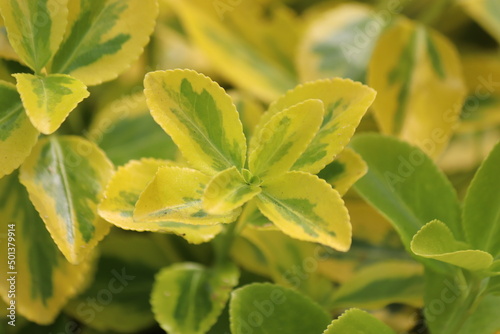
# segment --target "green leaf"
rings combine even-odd
[[[370,314],[359,309],[350,309],[345,312],[337,319],[333,321],[323,333],[324,334],[348,333],[371,334],[395,334],[395,332],[388,326]]]
[[[295,334],[312,333],[319,333],[325,329],[330,321],[330,316],[318,305],[308,298],[293,290],[276,285],[254,283],[235,290],[232,294],[230,305],[231,332],[234,334],[240,334],[251,333],[256,334],[279,333]]]
[[[419,147],[431,157],[437,158],[446,146],[459,120],[459,116],[466,92],[459,55],[453,44],[444,36],[420,24],[401,17],[392,25],[384,31],[378,40],[368,68],[368,84],[379,93],[373,105],[374,114],[383,134],[394,135]]]
[[[500,3],[495,0],[464,0],[459,2],[471,16],[499,42],[500,42]]]
[[[499,314],[500,296],[486,295],[478,304],[476,309],[472,312],[463,325],[458,334],[474,334],[478,333],[497,334],[500,329],[500,319]]]
[[[162,270],[156,277],[151,297],[151,303],[156,320],[165,331],[172,334],[202,334],[207,332],[214,324],[221,313],[229,297],[230,292],[238,282],[239,274],[238,269],[231,264],[221,267],[209,269],[194,263],[183,263],[173,265]]]
[[[239,208],[248,201],[261,192],[260,181],[258,178],[252,176],[247,170],[243,170],[246,178],[239,172],[236,167],[232,167],[215,175],[207,185],[204,191],[202,201],[204,209],[211,214],[225,214]]]
[[[365,74],[371,54],[379,35],[386,25],[383,19],[374,19],[375,13],[369,6],[353,2],[339,5],[323,12],[312,20],[305,32],[298,51],[297,64],[300,77],[303,82],[325,78],[338,77],[348,78],[359,81],[365,81]],[[368,35],[361,34],[362,29],[366,29],[370,26]]]
[[[197,225],[168,221],[152,221],[134,220],[133,213],[136,204],[141,194],[155,176],[160,167],[173,166],[179,165],[172,162],[152,159],[143,159],[139,161],[131,161],[125,165],[120,167],[112,177],[107,186],[103,199],[99,205],[98,210],[99,214],[105,219],[115,225],[123,229],[139,231],[148,231],[173,233],[181,236],[191,243],[200,243],[208,241],[215,237],[222,229],[222,225]]]
[[[457,241],[448,227],[442,222],[438,220],[433,220],[420,229],[411,242],[411,249],[416,255],[437,260],[451,264],[473,271],[486,270],[493,262],[493,258],[491,254],[483,251],[470,249],[470,246],[463,242]]]
[[[375,134],[364,134],[354,138],[351,144],[353,149],[359,153],[368,166],[368,173],[358,181],[355,187],[358,192],[390,221],[398,232],[405,246],[409,249],[411,239],[423,225],[434,219],[445,221],[450,229],[457,239],[463,239],[463,233],[460,221],[460,210],[457,196],[452,186],[443,174],[425,154],[419,149],[396,139]]]
[[[0,178],[10,173],[22,163],[30,153],[38,138],[39,133],[31,123],[23,108],[20,96],[14,85],[0,80],[0,104],[3,108],[0,108]]]
[[[237,210],[221,215],[212,215],[207,213],[203,208],[202,199],[204,190],[210,179],[210,177],[194,169],[166,166],[158,169],[157,173],[141,194],[135,205],[134,216],[134,220],[140,221],[153,222],[169,221],[197,225],[214,225],[220,223],[230,223],[235,221],[241,210]]]
[[[115,78],[133,62],[139,57],[149,40],[149,36],[153,31],[158,11],[157,0],[80,0],[70,5],[68,29],[63,42],[54,57],[50,65],[50,72],[68,74],[80,80],[88,86],[95,85]]]
[[[101,254],[98,262],[96,276],[90,287],[67,304],[65,308],[66,313],[82,323],[105,332],[114,331],[125,333],[135,333],[152,326],[155,322],[149,301],[155,274],[163,266],[169,261],[163,254],[161,247],[151,239],[148,234],[139,234],[125,233],[120,230],[115,230],[100,244]],[[93,300],[97,301],[98,308],[94,305]]]
[[[255,149],[250,153],[248,162],[250,171],[255,175],[263,179],[279,175],[289,170],[292,166],[302,154],[316,134],[323,120],[324,107],[322,101],[310,99],[295,105],[281,112],[274,115],[257,134],[259,136],[255,144]]]
[[[30,1],[0,0],[0,8],[8,33],[10,43],[23,62],[32,68],[36,73],[40,73],[42,69],[52,58],[59,46],[64,36],[68,15],[68,0],[44,0]]]
[[[148,109],[143,92],[140,93],[123,97],[113,101],[102,109],[93,119],[87,136],[91,140],[97,143],[115,165],[123,165],[131,160],[138,160],[142,158],[174,159],[177,152],[177,148],[171,139],[152,118]]]
[[[34,126],[41,132],[45,134],[50,134],[57,130],[72,110],[84,99],[90,95],[85,86],[81,81],[67,75],[56,74],[45,76],[40,76],[19,73],[13,75],[17,81],[17,88],[22,98],[23,104],[30,119]]]
[[[410,305],[417,307],[421,307],[423,303],[422,297],[424,285],[423,273],[423,269],[421,265],[413,261],[393,260],[388,260],[383,262],[377,263],[364,267],[357,271],[348,281],[344,282],[336,292],[333,298],[333,306],[340,308],[352,306],[373,309],[377,309],[382,308],[392,303],[400,303]]]
[[[51,237],[38,213],[33,206],[24,187],[19,182],[16,173],[0,179],[0,245],[0,256],[5,260],[0,262],[0,278],[2,282],[0,286],[0,294],[4,301],[14,300],[9,295],[10,284],[5,283],[11,275],[15,276],[15,304],[18,314],[36,323],[46,325],[52,323],[68,300],[82,290],[86,285],[87,280],[92,276],[92,261],[85,261],[78,265],[71,265],[61,253]],[[14,248],[15,258],[13,263],[8,264],[9,254],[14,252],[8,248]],[[12,272],[17,274],[8,274]]]
[[[144,83],[147,102],[153,117],[172,138],[187,161],[195,168],[209,175],[213,175],[218,172],[234,166],[241,170],[245,164],[246,141],[238,114],[230,98],[220,86],[209,78],[190,70],[173,70],[147,73]]]
[[[368,87],[347,79],[336,78],[311,82],[296,87],[285,94],[271,104],[267,112],[262,116],[250,142],[250,152],[254,151],[262,136],[269,137],[263,131],[272,117],[276,114],[308,99],[318,99],[322,101],[324,106],[323,122],[317,134],[291,168],[293,170],[307,171],[313,174],[317,173],[333,160],[336,155],[342,151],[349,141],[364,114],[375,98],[375,91]]]
[[[500,179],[498,173],[500,162],[500,144],[497,144],[483,163],[474,177],[467,192],[464,202],[463,215],[463,223],[467,241],[474,247],[490,253],[496,258],[500,258],[500,245],[498,241],[500,238]]]
[[[83,260],[109,231],[110,225],[99,217],[97,213],[97,205],[101,199],[104,188],[113,173],[113,166],[102,151],[94,144],[82,138],[70,136],[52,136],[41,139],[34,148],[30,156],[21,167],[20,180],[26,186],[31,200],[44,221],[52,237],[65,257],[72,263],[76,264]]]
[[[347,251],[351,243],[351,227],[347,210],[338,192],[333,189],[324,181],[313,175],[302,172],[289,172],[281,176],[268,181],[262,185],[263,191],[257,197],[257,203],[261,212],[286,234],[296,239],[320,243],[341,251]]]

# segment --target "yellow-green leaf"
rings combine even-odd
[[[349,148],[345,148],[335,159],[334,161],[329,164],[319,172],[318,176],[322,178],[332,185],[332,187],[338,191],[340,195],[344,195],[351,186],[367,172],[367,166],[361,156]]]
[[[256,135],[258,136],[255,143],[255,149],[250,153],[249,160],[249,169],[255,175],[261,178],[276,176],[289,170],[306,149],[309,144],[316,134],[323,120],[324,108],[322,101],[315,99],[310,99],[292,106],[285,110],[274,115]]]
[[[51,60],[59,46],[64,36],[68,15],[68,0],[44,0],[30,1],[0,0],[0,10],[6,26],[10,43],[23,62],[32,68],[36,73],[40,73],[43,67]]]
[[[243,130],[247,140],[252,137],[255,128],[259,122],[260,118],[264,112],[264,108],[261,103],[249,94],[245,94],[241,92],[235,90],[231,90],[227,92],[231,97],[233,101],[239,114],[239,116],[243,125]]]
[[[17,88],[22,98],[23,104],[30,119],[34,126],[41,132],[45,134],[50,134],[57,130],[72,110],[84,99],[89,96],[86,86],[80,81],[68,75],[56,74],[45,76],[40,76],[22,73],[13,74],[17,81]]]
[[[253,46],[227,26],[219,22],[217,18],[211,16],[189,1],[169,1],[179,14],[187,31],[197,45],[206,55],[214,66],[225,76],[242,88],[251,92],[265,101],[270,102],[288,89],[294,87],[297,82],[295,77],[268,59],[267,55],[260,53]]]
[[[368,84],[378,91],[378,95],[373,106],[376,118],[383,133],[395,135],[419,147],[432,157],[437,157],[445,147],[457,122],[465,94],[465,88],[460,61],[457,50],[444,36],[421,25],[401,17],[397,22],[385,31],[379,38],[369,65]]]
[[[144,83],[148,105],[154,118],[171,137],[190,164],[197,169],[210,175],[234,166],[240,169],[245,165],[246,141],[238,114],[231,99],[219,85],[207,77],[190,70],[172,70],[170,71],[159,71],[147,74]]]
[[[351,243],[351,227],[347,210],[338,192],[324,181],[310,174],[302,172],[289,172],[281,176],[264,183],[262,193],[257,196],[258,206],[262,213],[287,235],[300,240],[316,242],[331,247],[340,251],[347,251]]]
[[[323,101],[324,107],[323,123],[316,135],[304,152],[291,168],[295,170],[307,171],[311,173],[316,174],[334,159],[336,155],[342,151],[349,141],[364,114],[375,98],[376,93],[373,89],[348,79],[335,78],[327,80],[320,80],[300,85],[288,92],[271,104],[268,111],[262,117],[250,142],[250,153],[254,150],[265,126],[275,114],[307,99],[318,99]]]
[[[3,300],[10,305],[11,300],[15,300],[15,307],[18,314],[36,323],[47,325],[54,321],[61,310],[69,299],[85,288],[87,280],[91,277],[91,262],[86,261],[78,265],[71,265],[61,253],[47,231],[38,213],[33,206],[24,187],[20,184],[17,173],[0,179],[0,244],[0,256],[5,260],[0,262],[0,278],[2,282],[0,286],[0,294]],[[9,297],[10,285],[7,280],[15,275],[15,296]],[[15,261],[9,263],[8,259],[12,258],[8,253],[15,254]]]
[[[143,159],[139,161],[131,161],[118,169],[109,182],[105,191],[104,198],[99,205],[98,210],[99,214],[105,219],[115,225],[123,229],[139,231],[148,231],[173,233],[181,236],[191,243],[200,243],[208,241],[217,235],[222,229],[221,225],[196,225],[167,221],[150,221],[134,220],[133,213],[137,201],[142,192],[155,176],[160,167],[175,166],[176,164],[165,160],[147,159]]]
[[[242,173],[238,172],[237,167],[232,167],[215,175],[206,186],[202,200],[204,209],[211,214],[224,214],[232,211],[240,207],[256,195],[261,192],[260,183],[260,179],[251,175],[245,168]]]
[[[69,22],[66,35],[50,66],[50,72],[68,74],[80,80],[87,85],[95,85],[115,78],[135,60],[139,57],[149,40],[149,36],[153,30],[158,12],[158,5],[156,0],[76,0],[70,4]]]
[[[97,215],[97,205],[101,199],[104,188],[113,172],[113,166],[102,151],[94,144],[80,137],[66,136],[52,136],[41,139],[21,168],[20,179],[27,189],[31,200],[44,221],[49,232],[63,254],[72,263],[78,263],[85,259],[92,250],[109,231],[110,225]]]
[[[338,318],[333,321],[323,333],[324,334],[349,334],[353,333],[366,334],[393,334],[397,333],[394,331],[387,325],[372,315],[359,309],[349,309]]]
[[[158,169],[157,173],[141,194],[136,204],[133,216],[135,220],[151,222],[169,221],[197,225],[212,225],[220,223],[229,223],[234,221],[241,210],[237,210],[223,215],[212,215],[207,213],[203,208],[202,200],[203,192],[210,179],[210,177],[196,170],[187,168],[168,166],[164,166]]]
[[[461,267],[473,271],[484,270],[491,266],[493,262],[493,256],[487,252],[479,250],[470,249],[470,246],[463,242],[457,241],[449,228],[442,222],[438,220],[433,220],[421,228],[413,238],[411,242],[411,250],[417,255],[422,257],[434,259]]]
[[[0,80],[0,174],[0,178],[8,174],[21,165],[21,164],[29,154],[32,148],[35,144],[38,138],[39,133],[31,123],[23,108],[21,99],[14,85]]]
[[[399,303],[411,305],[418,307],[423,307],[423,292],[424,286],[423,267],[416,262],[408,260],[390,260],[367,266],[355,272],[354,276],[342,284],[333,297],[333,306],[340,308],[352,306],[370,309],[377,309],[382,308],[392,303]]]
[[[500,3],[496,0],[463,0],[459,2],[473,18],[483,27],[500,43]]]

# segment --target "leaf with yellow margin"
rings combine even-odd
[[[57,130],[72,110],[84,99],[89,96],[86,86],[80,81],[68,75],[56,74],[45,76],[40,76],[24,73],[13,74],[17,81],[16,87],[20,94],[27,113],[32,123],[38,130],[44,134],[50,134]]]
[[[255,142],[255,149],[250,153],[248,165],[252,174],[262,179],[277,176],[284,172],[288,171],[301,156],[317,133],[323,120],[324,108],[322,100],[310,99],[294,105],[287,109],[274,115],[256,135],[258,136]]]
[[[323,121],[319,130],[307,148],[290,169],[309,172],[313,174],[317,173],[333,160],[335,156],[343,150],[353,135],[361,119],[375,98],[376,92],[372,89],[366,86],[348,79],[335,78],[310,82],[300,85],[289,91],[271,104],[268,110],[262,117],[255,130],[249,145],[250,153],[254,150],[266,124],[275,114],[307,99],[320,99],[324,105],[324,112]]]
[[[31,123],[23,108],[21,99],[14,85],[0,80],[0,113],[0,178],[7,174],[9,174],[20,165],[26,158],[37,141],[39,133]]]
[[[67,0],[46,0],[28,1],[0,0],[0,9],[8,33],[8,37],[11,45],[23,62],[33,69],[38,75],[49,61],[50,61],[61,44],[66,28],[68,15]]]
[[[257,195],[258,206],[262,213],[274,223],[284,233],[296,239],[315,242],[331,247],[340,251],[347,251],[351,244],[351,226],[348,213],[338,192],[323,180],[308,173],[294,171],[286,173],[279,177],[264,182],[262,186],[263,190],[261,194]]]
[[[462,73],[461,63],[456,49],[448,39],[437,32],[404,18],[400,19],[383,33],[378,41],[369,65],[367,84],[379,92],[373,106],[377,121],[383,133],[397,136],[419,147],[435,159],[446,146],[457,123],[466,91]]]
[[[69,11],[69,21],[66,35],[59,49],[55,55],[50,65],[50,73],[57,73],[68,74],[80,80],[88,86],[94,85],[114,79],[134,61],[138,58],[143,51],[144,46],[148,43],[150,35],[153,31],[158,13],[158,5],[156,0],[75,0],[70,2]]]
[[[68,300],[85,288],[88,278],[92,276],[92,264],[89,260],[77,265],[70,264],[61,253],[51,237],[38,213],[33,206],[24,187],[19,183],[17,173],[0,179],[0,219],[2,223],[0,227],[0,256],[5,260],[0,262],[0,278],[2,282],[0,286],[0,294],[3,300],[9,304],[12,299],[8,296],[10,285],[7,280],[15,275],[15,307],[19,315],[39,324],[47,325],[53,322]],[[15,262],[8,263],[10,249],[15,248]]]
[[[41,139],[36,145],[31,154],[21,167],[20,180],[26,186],[31,200],[44,221],[49,232],[61,251],[69,262],[76,264],[84,260],[98,243],[109,231],[111,225],[97,215],[97,205],[102,197],[105,186],[113,172],[113,166],[102,151],[95,144],[80,137],[70,136],[51,136]]]
[[[213,175],[220,171],[235,166],[239,169],[243,168],[246,156],[246,141],[238,114],[231,99],[220,86],[209,78],[192,70],[172,70],[148,73],[144,81],[147,102],[153,117],[160,126],[169,134],[191,166],[209,175]]]
[[[105,191],[103,199],[98,207],[98,211],[101,216],[111,223],[123,229],[129,230],[173,233],[181,236],[191,243],[197,244],[208,241],[217,235],[222,229],[222,225],[200,225],[186,224],[168,221],[149,221],[137,220],[133,218],[133,214],[135,206],[142,192],[155,176],[160,167],[173,166],[178,166],[178,164],[165,160],[149,159],[142,159],[138,161],[131,161],[118,169],[109,182]]]

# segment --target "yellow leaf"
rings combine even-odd
[[[471,16],[483,27],[500,43],[500,3],[496,0],[463,0],[459,2]]]
[[[17,81],[17,89],[21,96],[25,109],[33,124],[38,130],[44,134],[50,134],[57,130],[72,110],[84,99],[89,96],[86,86],[78,80],[67,75],[56,74],[45,76],[38,76],[30,74],[20,74],[13,74]]]
[[[181,236],[191,243],[199,243],[208,241],[220,232],[222,228],[220,225],[212,225],[208,226],[185,224],[167,221],[160,221],[154,222],[150,221],[136,220],[133,217],[134,208],[138,199],[142,192],[155,176],[156,172],[160,167],[173,166],[177,166],[178,164],[164,160],[148,159],[143,159],[139,161],[131,161],[118,169],[109,182],[106,189],[103,199],[99,205],[98,210],[100,215],[105,219],[115,225],[123,229],[139,231],[147,231],[173,233]]]
[[[383,133],[395,135],[419,147],[432,157],[436,158],[445,147],[458,120],[465,94],[465,88],[460,60],[454,46],[442,35],[423,26],[406,19],[401,18],[382,34],[378,41],[369,65],[368,84],[378,91],[378,95],[373,106],[376,118]]]

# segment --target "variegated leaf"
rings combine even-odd
[[[297,82],[295,77],[273,62],[267,56],[260,53],[247,41],[225,25],[220,23],[218,19],[208,14],[190,1],[169,1],[180,15],[182,22],[189,34],[197,45],[206,55],[220,72],[242,88],[251,92],[263,100],[269,102],[273,100],[285,91],[293,87]]]
[[[9,304],[13,300],[18,314],[34,322],[46,325],[52,323],[68,300],[82,290],[91,276],[91,262],[86,261],[78,265],[71,265],[61,253],[52,239],[38,213],[33,206],[24,187],[19,183],[17,173],[0,179],[0,244],[0,255],[5,260],[0,262],[0,278],[2,282],[0,286],[0,294],[3,300]],[[7,282],[15,283],[15,297],[9,297],[10,284]],[[14,259],[9,255],[9,253],[14,254]],[[12,258],[12,262],[7,261]]]
[[[72,263],[78,263],[85,259],[92,250],[109,231],[110,225],[97,215],[97,205],[101,199],[104,188],[113,173],[113,166],[102,151],[94,144],[82,138],[70,136],[52,136],[41,139],[21,168],[20,179],[27,189],[31,200],[44,221],[49,232],[63,254]]]
[[[23,104],[30,119],[34,126],[41,132],[45,134],[50,134],[57,130],[72,110],[84,99],[89,96],[86,86],[78,80],[68,75],[56,74],[45,76],[40,76],[29,74],[13,74],[17,81],[17,88],[22,98]]]
[[[252,176],[248,170],[244,169],[242,173],[238,172],[237,167],[232,167],[217,174],[210,180],[205,189],[202,200],[204,209],[210,214],[224,214],[232,211],[240,207],[256,195],[261,192],[260,183],[260,179]]]
[[[348,78],[359,81],[365,81],[366,69],[373,49],[378,37],[387,23],[384,18],[375,16],[376,12],[368,6],[354,2],[339,5],[323,12],[314,18],[305,32],[299,47],[297,63],[300,78],[302,82],[326,78],[337,77]]]
[[[300,240],[316,242],[331,247],[340,251],[347,251],[351,243],[351,227],[347,210],[338,192],[333,189],[324,181],[313,175],[302,172],[289,172],[281,176],[268,181],[262,185],[263,191],[257,196],[258,206],[262,213],[287,235]]]
[[[240,169],[245,165],[246,141],[238,114],[230,98],[220,86],[207,77],[190,70],[173,70],[171,71],[159,71],[147,74],[144,83],[148,105],[154,118],[171,137],[190,164],[197,169],[210,175],[234,166]]]
[[[323,333],[324,334],[348,333],[371,334],[397,334],[392,329],[374,316],[366,312],[359,309],[349,309],[338,318],[333,321]]]
[[[242,123],[244,133],[248,141],[252,136],[255,128],[264,112],[264,109],[261,103],[249,94],[245,94],[241,92],[235,90],[231,90],[227,92],[231,97],[235,105]]]
[[[139,57],[148,41],[154,27],[158,9],[157,0],[75,0],[70,3],[69,20],[66,36],[50,65],[50,72],[68,74],[80,80],[87,85],[95,85],[115,78],[135,60]]]
[[[329,164],[319,172],[318,176],[322,178],[332,185],[332,187],[338,191],[340,195],[344,195],[351,186],[367,172],[367,165],[359,155],[350,148],[345,148],[335,159],[334,161]]]
[[[154,177],[141,194],[135,205],[135,209],[133,214],[134,220],[152,222],[170,221],[175,222],[197,225],[212,225],[220,223],[231,223],[236,219],[241,210],[237,210],[221,215],[212,215],[207,213],[203,208],[202,199],[204,190],[210,179],[210,177],[196,170],[187,168],[168,166],[164,166],[159,169]]]
[[[318,132],[307,148],[290,169],[304,171],[316,174],[334,159],[336,155],[342,151],[349,141],[364,114],[375,98],[376,93],[373,89],[348,79],[333,79],[310,82],[296,87],[271,104],[267,112],[262,117],[250,142],[250,153],[254,150],[265,126],[275,114],[307,99],[318,99],[324,102],[324,113],[323,122]]]
[[[318,131],[323,120],[324,108],[322,101],[315,99],[311,99],[295,105],[274,115],[256,135],[258,136],[255,142],[255,149],[250,153],[248,165],[250,170],[254,175],[263,179],[279,175],[289,170],[306,149]]]
[[[442,222],[438,220],[433,220],[421,228],[413,238],[411,242],[411,250],[417,255],[423,257],[437,260],[473,271],[485,270],[492,265],[494,259],[492,255],[485,251],[472,249],[468,244],[457,240],[449,228]]]
[[[38,74],[39,74],[46,64],[51,60],[62,41],[64,35],[68,17],[68,0],[42,0],[32,1],[0,0],[0,10],[6,26],[10,43],[23,62],[29,66]]]
[[[378,41],[369,65],[368,84],[379,92],[373,106],[376,118],[383,133],[395,135],[419,147],[432,157],[437,157],[445,147],[458,120],[465,94],[465,89],[460,60],[454,46],[442,35],[423,26],[401,17],[397,22],[385,31]]]
[[[473,18],[483,27],[500,43],[500,3],[496,0],[463,0],[459,2]]]
[[[212,327],[223,310],[231,292],[238,282],[239,274],[237,267],[230,263],[210,269],[196,263],[180,263],[163,269],[156,277],[151,297],[152,308],[156,319],[162,328],[170,334],[205,334]]]
[[[29,154],[32,148],[35,144],[38,138],[39,133],[31,123],[23,108],[21,99],[14,85],[0,80],[0,174],[0,178],[7,174],[9,174],[21,164]]]
[[[173,233],[181,236],[191,243],[197,244],[208,241],[217,235],[222,229],[221,225],[200,225],[186,224],[169,221],[148,221],[134,220],[133,213],[137,201],[142,192],[155,176],[160,167],[175,166],[178,164],[164,160],[148,159],[143,159],[139,161],[131,161],[118,169],[109,182],[105,191],[103,199],[99,205],[98,210],[99,214],[105,219],[115,225],[123,229],[139,231],[148,231]]]

